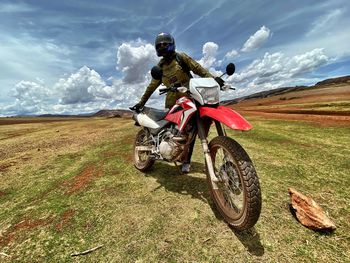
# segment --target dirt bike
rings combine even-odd
[[[142,129],[138,131],[134,144],[134,167],[143,172],[148,171],[157,159],[169,162],[183,162],[189,151],[190,144],[195,140],[197,135],[200,139],[205,160],[207,179],[212,197],[218,210],[226,222],[230,224],[235,230],[244,230],[253,227],[259,218],[261,207],[261,193],[259,181],[256,171],[250,158],[244,149],[238,142],[227,136],[222,124],[234,130],[247,131],[253,127],[241,115],[229,108],[219,105],[219,98],[220,90],[226,90],[232,87],[222,82],[222,88],[214,78],[190,78],[189,88],[172,86],[173,87],[159,89],[160,94],[171,92],[180,92],[184,94],[169,111],[164,111],[146,107],[139,109],[129,108],[134,111],[133,118]],[[208,143],[207,136],[212,123],[215,124],[218,135]],[[162,69],[156,65],[151,72],[153,79],[162,79]],[[234,63],[227,64],[225,75],[232,75],[235,70]]]

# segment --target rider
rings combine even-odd
[[[159,33],[155,40],[155,47],[158,57],[163,57],[158,64],[163,70],[163,75],[161,80],[152,79],[146,90],[140,100],[140,102],[133,106],[133,109],[138,110],[144,106],[149,98],[162,82],[166,87],[175,86],[189,86],[189,81],[192,76],[190,72],[191,71],[201,77],[213,77],[210,73],[197,62],[184,53],[179,53],[175,51],[175,40],[169,33]],[[176,102],[176,100],[184,95],[180,93],[168,92],[166,97],[165,108],[171,108]],[[190,147],[189,152],[182,166],[182,172],[188,173],[190,169],[190,161],[194,144],[194,140]],[[216,80],[221,86],[223,84],[223,80],[217,77]]]

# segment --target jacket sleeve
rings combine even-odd
[[[152,94],[157,88],[161,83],[161,81],[160,80],[152,79],[150,83],[146,89],[146,90],[141,98],[140,103],[140,104],[145,105],[147,101]]]
[[[196,61],[186,54],[184,53],[180,53],[181,56],[185,62],[189,67],[190,70],[197,75],[198,75],[201,77],[214,77],[208,70],[204,68]]]

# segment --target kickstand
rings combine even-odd
[[[176,160],[174,163],[180,175],[182,175],[183,174],[179,166],[178,167]]]

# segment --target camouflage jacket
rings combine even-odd
[[[167,88],[173,85],[179,85],[183,86],[188,87],[190,78],[188,74],[183,70],[178,62],[175,58],[175,53],[170,63],[166,63],[163,57],[158,64],[163,70],[163,76],[161,80],[152,79],[140,101],[141,104],[144,105],[152,94],[162,82]],[[209,72],[209,71],[202,67],[200,64],[184,53],[177,53],[181,58],[182,61],[188,66],[189,70],[198,75],[202,77],[213,77]],[[185,94],[169,92],[166,97],[165,108],[171,108],[175,104],[176,100]]]

